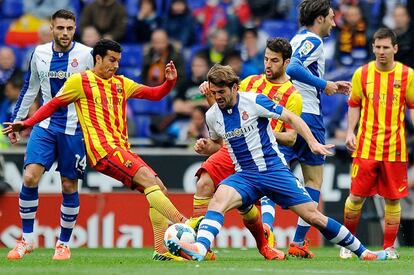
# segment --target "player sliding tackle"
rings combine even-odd
[[[253,93],[238,93],[238,87],[239,79],[229,66],[224,66],[216,64],[210,70],[207,76],[210,91],[215,98],[216,102],[207,112],[206,119],[211,138],[198,140],[194,147],[197,153],[209,155],[220,149],[223,139],[235,164],[236,173],[222,181],[209,204],[207,213],[200,225],[195,243],[184,243],[172,240],[167,241],[170,252],[188,259],[203,260],[207,252],[223,225],[225,212],[235,208],[242,209],[254,203],[262,196],[266,196],[284,208],[289,208],[310,224],[318,228],[325,237],[332,242],[350,249],[362,260],[385,260],[387,256],[385,251],[372,252],[365,248],[344,226],[320,213],[308,193],[289,169],[283,156],[280,152],[269,124],[269,118],[279,119],[291,125],[306,141],[313,153],[327,156],[333,154],[329,151],[334,145],[322,145],[315,139],[306,123],[298,116],[271,101],[264,95]]]

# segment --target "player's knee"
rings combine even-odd
[[[196,190],[196,195],[202,197],[212,197],[213,193],[214,195],[214,190],[215,190],[213,181],[210,178],[210,180],[205,177],[199,177],[201,178],[197,181]]]
[[[78,180],[72,180],[65,178],[63,179],[62,180],[62,192],[69,194],[76,192],[78,190],[77,181]]]
[[[156,178],[154,175],[147,167],[143,166],[137,171],[137,172],[133,178],[133,183],[137,185],[137,186],[141,186],[145,188],[156,185],[157,184],[156,179]]]
[[[30,187],[37,187],[40,180],[41,175],[37,175],[37,174],[30,171],[26,170],[23,177],[23,181],[25,186]]]

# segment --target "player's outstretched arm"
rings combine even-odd
[[[300,117],[295,114],[284,108],[282,113],[279,119],[287,123],[293,127],[306,141],[309,147],[314,154],[318,154],[328,156],[334,154],[329,150],[335,147],[333,144],[329,144],[325,145],[321,144],[316,140],[311,131],[307,125]]]
[[[34,115],[30,118],[26,120],[22,121],[10,122],[6,122],[4,123],[7,127],[2,130],[3,134],[8,135],[14,132],[20,132],[26,128],[31,127],[49,117],[60,108],[68,105],[70,102],[66,103],[58,97],[54,97],[54,98],[37,110]]]

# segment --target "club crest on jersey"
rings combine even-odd
[[[249,117],[248,113],[245,111],[242,113],[242,118],[243,120],[247,120]]]
[[[117,93],[122,93],[123,92],[121,84],[117,83],[115,85]]]
[[[125,160],[124,166],[127,168],[131,168],[133,164],[131,160],[127,160],[126,162]]]
[[[75,68],[75,66],[76,68],[79,64],[76,58],[74,58],[71,63],[71,66]]]
[[[312,42],[307,40],[307,41],[304,42],[304,43],[299,50],[299,52],[300,56],[304,56],[308,55],[315,46],[314,45]]]
[[[277,93],[273,95],[272,99],[274,100],[272,101],[279,102],[281,99],[281,94],[282,93],[278,92]]]
[[[396,88],[401,88],[401,80],[394,80],[394,82],[393,87]]]

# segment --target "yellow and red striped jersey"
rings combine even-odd
[[[94,74],[91,70],[81,73],[75,74],[68,78],[64,85],[57,95],[58,98],[64,102],[75,102],[75,106],[78,118],[81,126],[88,157],[92,166],[95,166],[97,162],[108,154],[113,148],[120,147],[129,150],[128,136],[126,118],[126,99],[130,97],[136,97],[144,86],[133,81],[123,76],[114,75],[111,79],[103,79]]]
[[[300,116],[302,111],[302,98],[300,94],[289,80],[283,83],[273,83],[267,80],[265,74],[260,75],[253,75],[246,78],[240,83],[240,91],[247,92],[253,92],[260,93],[266,96],[272,100],[276,103],[284,107],[290,111]],[[276,119],[271,119],[271,125],[272,129],[276,132],[281,132],[287,128],[292,128],[288,124]]]
[[[414,73],[412,69],[398,62],[395,63],[395,67],[390,71],[381,71],[377,69],[374,60],[356,70],[353,76],[352,83],[352,92],[349,101],[349,106],[354,107],[360,107],[361,111],[357,136],[357,147],[352,156],[359,158],[393,162],[397,161],[406,162],[408,158],[405,137],[405,127],[404,122],[406,106],[409,108],[414,108]]]

